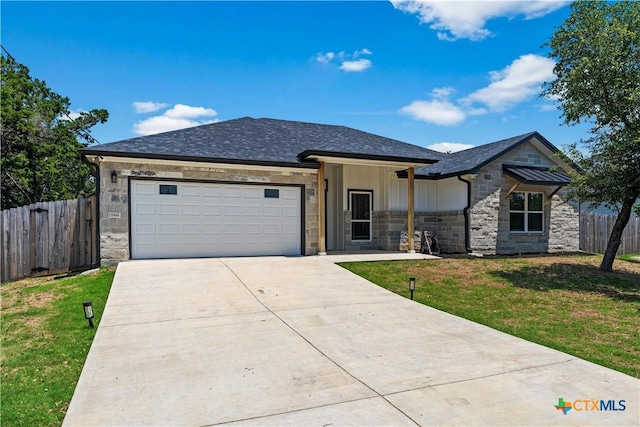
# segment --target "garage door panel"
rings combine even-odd
[[[279,224],[265,224],[263,229],[265,234],[270,235],[268,234],[275,235],[280,235],[282,230],[282,226]]]
[[[207,197],[220,198],[222,195],[222,190],[223,189],[218,186],[214,187],[210,186],[206,186],[202,188],[202,196],[205,197],[209,198]]]
[[[300,214],[299,210],[295,208],[291,207],[283,207],[281,212],[281,216],[286,217],[298,217]]]
[[[184,197],[188,197],[193,196],[198,197],[200,196],[200,192],[201,186],[197,185],[191,185],[185,184],[181,185],[181,195]]]
[[[262,224],[258,223],[252,223],[254,224],[249,223],[251,224],[245,224],[244,230],[244,234],[251,234],[258,235],[262,234],[263,230],[262,229]]]
[[[153,243],[135,243],[132,248],[134,252],[143,253],[156,253],[155,249],[156,245]]]
[[[212,216],[218,216],[222,215],[222,207],[219,205],[212,205],[206,204],[202,206],[202,213],[203,215]]]
[[[300,187],[282,187],[275,185],[263,185],[200,183],[171,181],[147,181],[131,180],[131,202],[132,258],[155,258],[259,255],[299,255],[301,251],[301,201],[302,193]]]
[[[289,224],[283,224],[281,230],[282,234],[292,234],[299,235],[300,230],[298,226],[297,225]]]
[[[225,185],[221,187],[222,191],[222,196],[231,200],[232,199],[241,199],[242,197],[242,193],[237,186],[233,185],[233,186],[229,185]]]
[[[262,206],[250,205],[246,205],[244,211],[244,216],[261,216],[262,214]]]
[[[143,235],[153,235],[156,233],[156,229],[155,224],[149,223],[138,223],[135,227],[134,233],[136,234]]]
[[[177,215],[178,213],[178,204],[176,203],[158,203],[158,211],[159,215]]]
[[[223,208],[223,215],[226,216],[234,216],[238,217],[242,215],[243,210],[242,205],[228,204],[230,205],[224,205]]]
[[[299,195],[300,191],[297,189],[283,189],[280,194],[281,194],[281,198],[285,199],[294,200],[299,200]]]
[[[269,252],[278,253],[283,251],[282,244],[279,242],[264,242],[263,247],[264,250]]]
[[[200,224],[183,224],[181,229],[181,233],[187,235],[199,235],[201,227]]]
[[[170,223],[170,224],[165,223],[163,224],[158,224],[158,234],[161,235],[177,235],[178,233],[178,224],[174,223]]]
[[[140,203],[135,205],[135,214],[140,215],[155,215],[156,211],[156,205],[152,203]]]
[[[244,198],[251,199],[258,199],[263,197],[263,192],[265,191],[261,188],[256,187],[252,188],[244,188],[243,195]]]
[[[200,215],[201,207],[201,205],[197,204],[188,204],[184,203],[186,204],[181,204],[181,214],[184,215]]]
[[[243,224],[231,224],[227,223],[224,227],[223,234],[228,235],[241,235],[243,231]]]
[[[222,234],[225,227],[221,224],[203,224],[202,230],[203,234]]]
[[[280,217],[281,215],[281,208],[276,206],[265,206],[264,209],[264,216],[271,217]]]
[[[154,183],[137,183],[135,184],[133,194],[138,195],[155,195],[156,193],[156,184]]]

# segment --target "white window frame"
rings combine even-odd
[[[509,227],[510,228],[509,232],[518,234],[529,233],[539,234],[543,233],[545,228],[544,217],[544,192],[522,191],[517,191],[512,193],[511,193],[507,201],[509,204],[509,220],[510,218]],[[540,194],[542,198],[542,210],[538,211],[530,211],[528,206],[529,194]],[[524,230],[511,230],[511,213],[519,213],[524,214]],[[524,210],[512,210],[510,201],[511,195],[519,193],[524,195]],[[529,225],[528,221],[530,212],[531,213],[541,214],[542,220],[541,230],[529,230]]]
[[[373,190],[348,190],[349,206],[351,210],[352,214],[351,223],[351,242],[371,242],[373,233],[372,226],[373,199]],[[368,220],[354,219],[353,216],[353,200],[352,196],[356,194],[364,194],[369,196],[369,212],[370,212]],[[353,232],[353,223],[369,223],[369,239],[354,239]]]

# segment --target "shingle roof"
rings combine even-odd
[[[531,132],[522,135],[479,146],[447,155],[442,160],[435,164],[425,167],[417,168],[415,172],[416,177],[433,177],[441,178],[475,172],[487,164],[534,137],[547,146],[553,152],[558,150],[537,132]]]
[[[82,149],[81,153],[88,155],[108,155],[126,157],[173,159],[253,164],[266,164],[300,166],[304,167],[308,163],[297,156],[304,152],[341,153],[360,158],[397,159],[410,159],[427,162],[443,159],[446,155],[421,147],[346,127],[330,125],[263,118],[257,119],[246,117],[168,132],[134,138]]]

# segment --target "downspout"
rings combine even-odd
[[[470,245],[470,220],[469,213],[471,205],[471,181],[464,179],[460,176],[456,176],[458,180],[467,184],[467,204],[463,211],[464,220],[465,224],[465,249],[468,254],[472,252]]]
[[[101,262],[100,246],[100,168],[99,163],[94,163],[88,160],[88,159],[85,155],[81,155],[82,161],[90,167],[94,173],[96,185],[96,218],[93,219],[96,223],[96,252],[97,266],[100,266]]]

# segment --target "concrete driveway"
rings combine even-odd
[[[120,263],[103,317],[64,422],[64,426],[137,425],[165,426],[180,425],[205,426],[221,424],[289,426],[402,425],[640,425],[640,380],[418,304],[386,291],[328,261],[325,257],[243,258],[139,261]],[[554,407],[560,398],[575,405],[566,415]],[[611,399],[618,410],[593,410],[596,400],[606,401],[606,409],[611,409]]]

